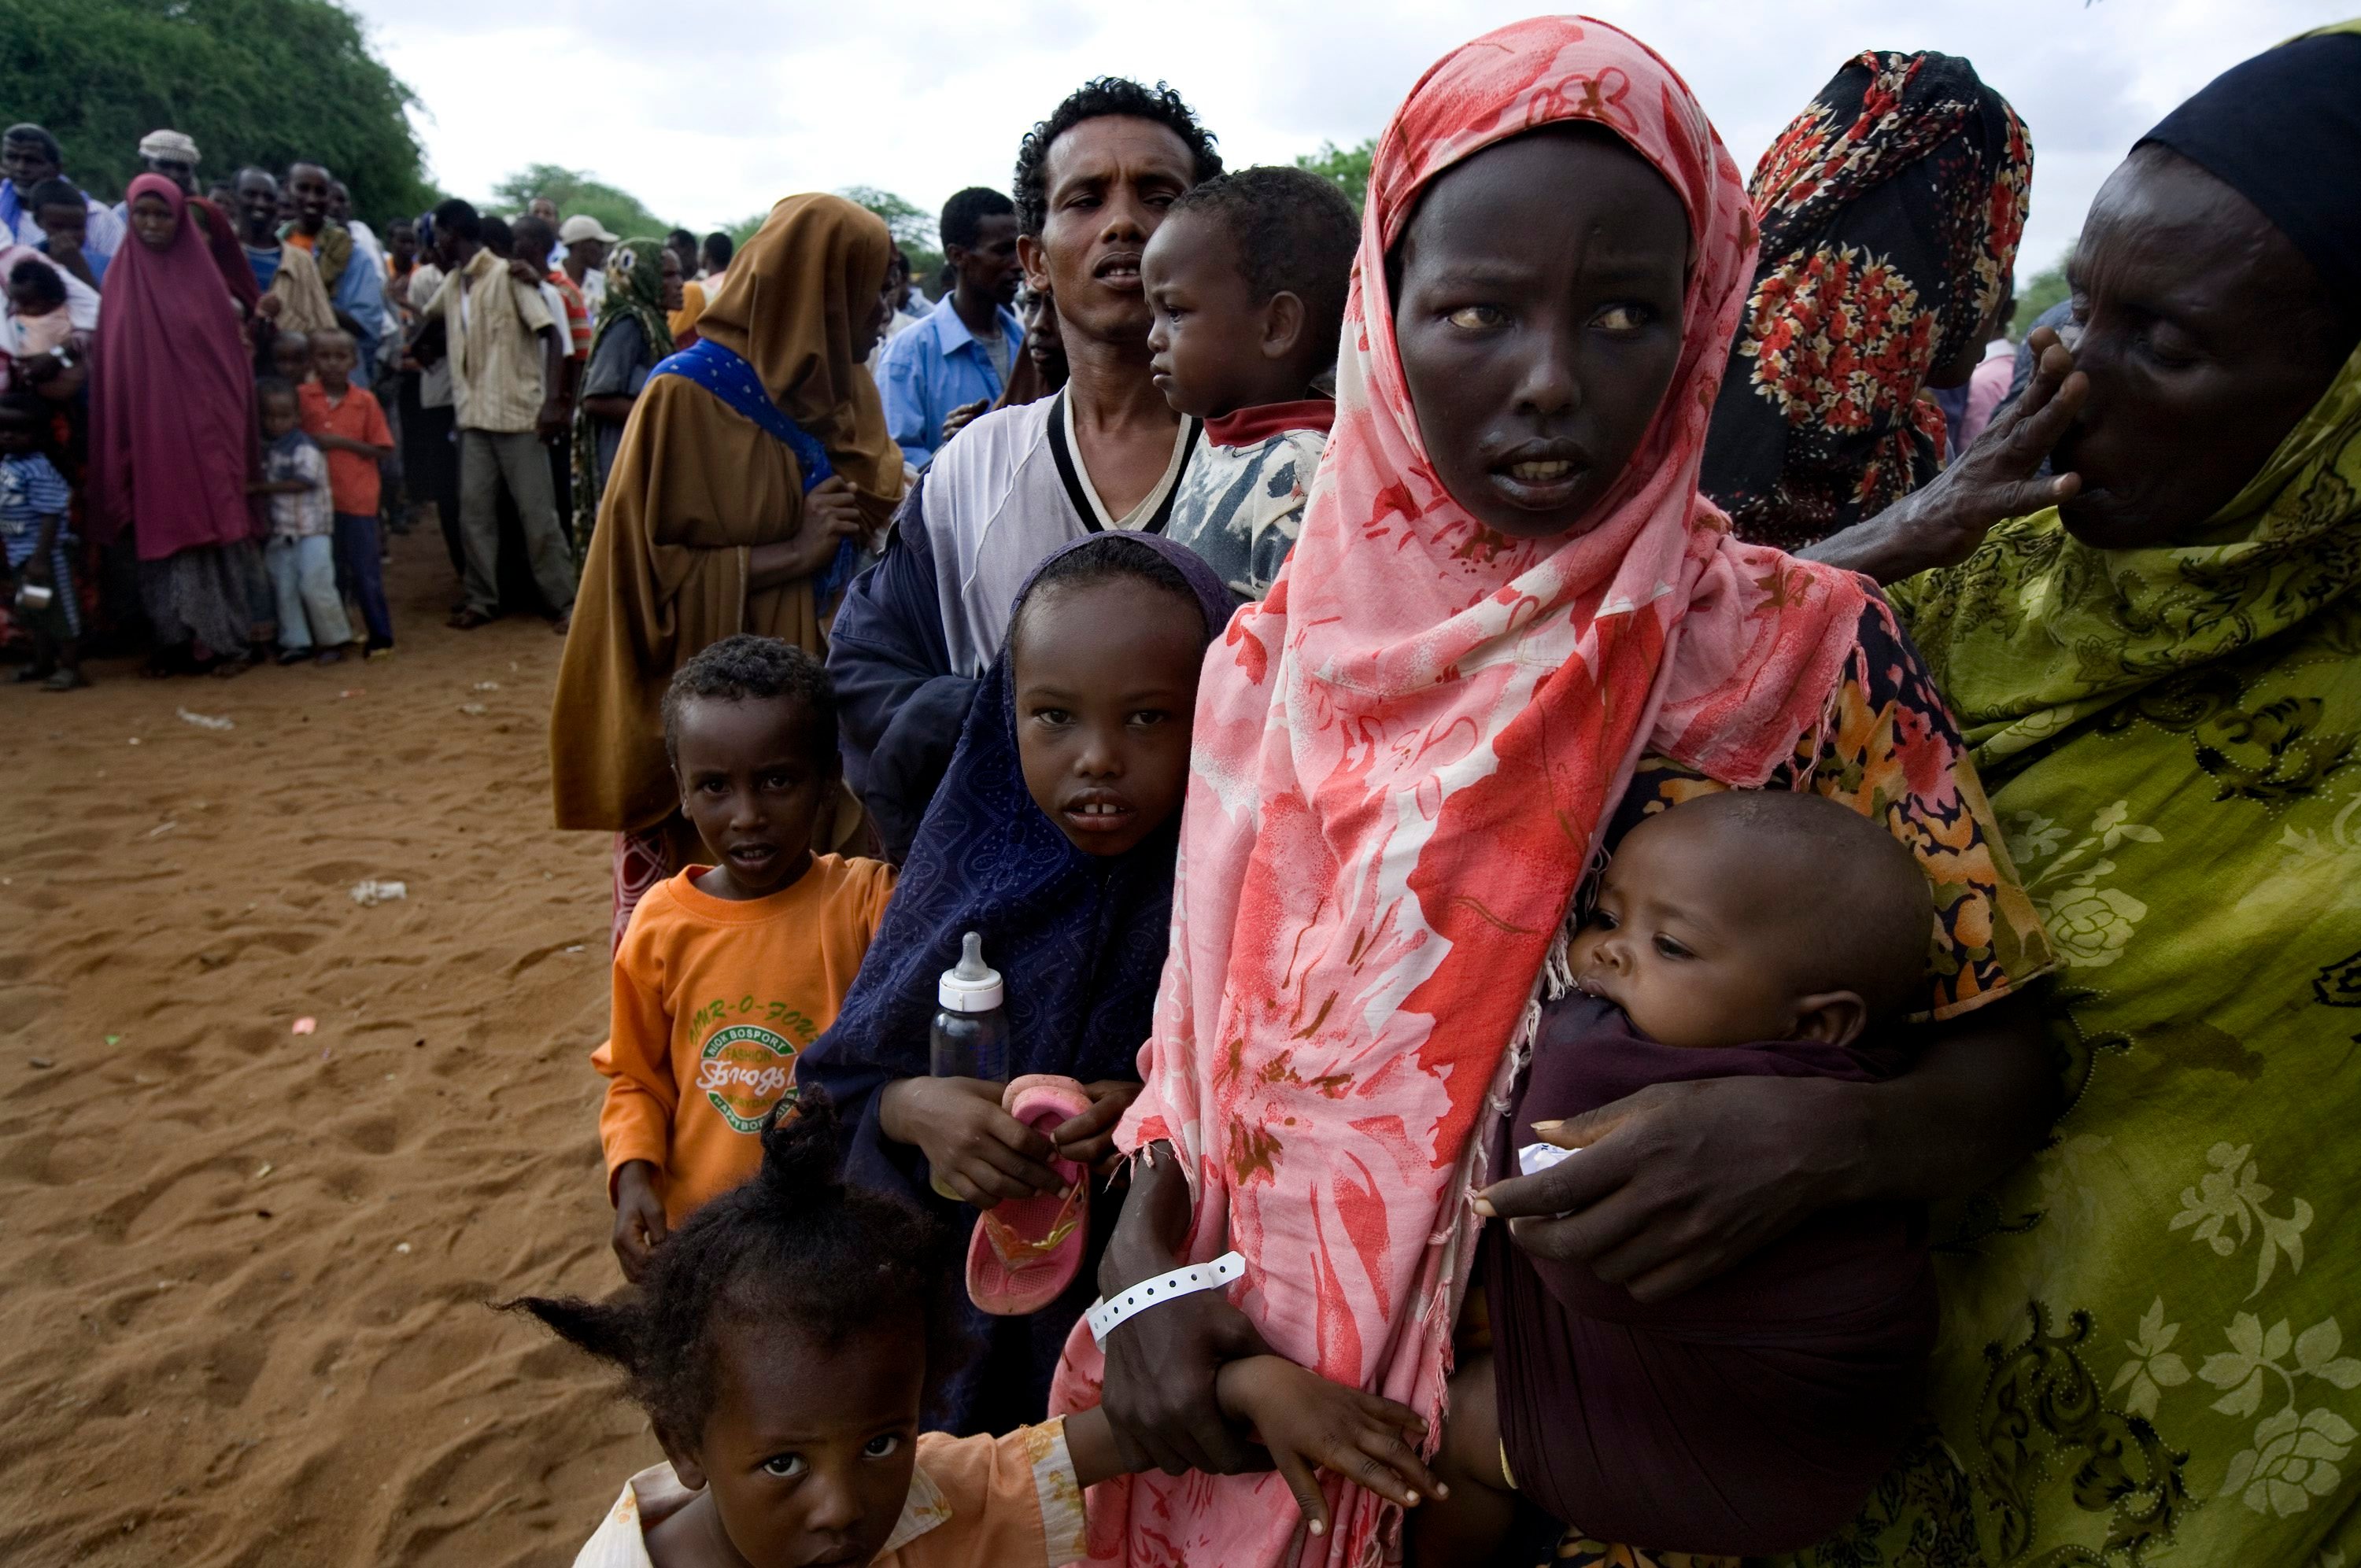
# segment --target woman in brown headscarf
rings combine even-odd
[[[666,760],[658,705],[673,672],[708,644],[740,631],[775,636],[818,653],[845,541],[883,528],[904,490],[904,466],[864,362],[885,322],[884,287],[892,241],[884,222],[841,197],[814,194],[785,199],[743,249],[699,323],[700,345],[661,364],[638,399],[608,479],[561,669],[550,729],[556,826],[616,832],[615,931],[619,938],[642,892],[679,870],[698,852]],[[858,809],[848,798],[834,843],[858,830]]]

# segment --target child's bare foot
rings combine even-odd
[[[88,687],[91,684],[87,676],[78,668],[61,668],[53,671],[40,685],[45,692],[61,693]]]
[[[321,666],[330,666],[341,663],[345,656],[341,650],[333,647],[321,650],[314,657],[314,663]]]

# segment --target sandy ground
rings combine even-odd
[[[11,1482],[0,1560],[12,1564],[566,1564],[630,1472],[658,1456],[643,1421],[585,1359],[484,1304],[519,1292],[614,1288],[588,1053],[604,1033],[609,864],[604,839],[549,828],[544,726],[561,643],[537,620],[511,620],[467,636],[440,627],[453,590],[439,540],[423,532],[395,541],[396,660],[155,684],[104,663],[97,689],[66,697],[0,687],[6,803],[0,822],[0,1470]],[[407,899],[364,908],[349,894],[365,878],[405,882]],[[177,709],[232,723],[201,728]]]

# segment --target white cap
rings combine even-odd
[[[983,1013],[1002,1006],[1005,992],[1001,974],[985,964],[982,952],[980,934],[972,931],[964,934],[961,957],[957,965],[942,973],[939,985],[939,1004],[945,1011],[967,1014]]]
[[[588,239],[595,239],[603,243],[614,244],[620,237],[609,231],[596,218],[588,214],[577,214],[565,220],[557,232],[560,242],[568,246]]]

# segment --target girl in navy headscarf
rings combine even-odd
[[[919,828],[895,894],[834,1026],[798,1059],[798,1088],[823,1090],[838,1108],[849,1141],[847,1179],[946,1208],[955,1193],[971,1225],[978,1210],[1056,1192],[1064,1185],[1052,1165],[1109,1168],[1113,1129],[1139,1090],[1136,1056],[1147,1036],[1167,944],[1177,841],[1199,667],[1235,603],[1217,575],[1188,549],[1150,533],[1093,533],[1047,556],[1018,594],[1006,641],[986,675],[944,780]],[[1101,1196],[1071,1283],[1044,1309],[1022,1318],[973,1317],[993,1349],[947,1393],[940,1423],[961,1433],[1042,1419],[1050,1377],[1068,1331],[1093,1297],[1097,1257],[1120,1204]],[[1005,981],[1009,1075],[1056,1074],[1080,1083],[1089,1108],[1046,1130],[1008,1114],[999,1082],[929,1076],[929,1028],[941,973],[958,963],[968,931]]]

